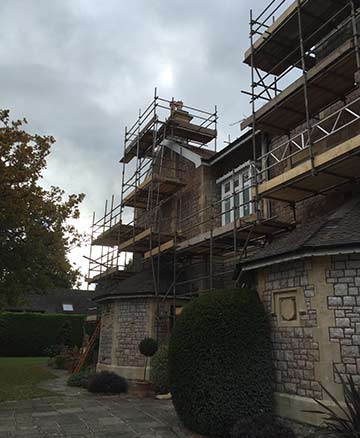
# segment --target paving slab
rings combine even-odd
[[[66,387],[67,374],[59,372],[59,377],[47,383],[44,387],[54,392],[55,396],[32,400],[4,402],[0,404],[0,438],[115,438],[186,438],[194,436],[184,429],[177,417],[171,401],[151,399],[139,399],[133,396],[124,395],[114,396],[102,396],[90,394],[85,390]]]

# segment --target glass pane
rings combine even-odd
[[[242,176],[243,186],[245,186],[249,184],[250,184],[249,174],[248,172],[244,172]]]
[[[238,219],[240,216],[240,209],[239,207],[241,203],[241,193],[238,193],[235,197],[235,211],[234,209],[235,215],[235,219]]]
[[[63,307],[63,311],[74,311],[73,306],[72,304],[63,304],[62,307]]]
[[[243,193],[244,201],[244,216],[246,216],[250,214],[250,188],[246,188]]]
[[[230,180],[228,183],[227,181],[224,185],[224,192],[227,193],[230,191]]]
[[[224,216],[224,220],[225,224],[227,224],[231,222],[231,200],[229,199],[225,201],[224,206],[225,213]]]

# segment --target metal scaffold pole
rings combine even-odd
[[[252,150],[253,160],[255,167],[254,183],[255,189],[255,207],[256,219],[259,220],[260,216],[259,206],[259,202],[258,181],[256,165],[256,107],[255,103],[256,97],[255,68],[254,63],[254,38],[253,23],[254,25],[253,16],[253,11],[254,10],[250,9],[250,32],[251,54],[251,91],[252,99],[251,97],[252,115]]]
[[[91,266],[93,243],[94,230],[95,218],[95,210],[93,213],[92,219],[91,236],[90,243],[89,256],[88,275],[88,280],[89,280],[90,280],[91,274]],[[87,283],[87,290],[89,290],[89,285],[90,285],[89,281]]]
[[[176,292],[177,272],[177,254],[176,250],[177,242],[177,228],[178,216],[177,218],[178,212],[177,204],[176,202],[175,215],[175,219],[174,236],[173,240],[174,242],[173,249],[174,253],[173,262],[173,323],[175,323],[176,317]]]
[[[210,215],[210,222],[211,220],[210,227],[211,227],[210,232],[210,245],[209,264],[209,268],[210,282],[209,287],[211,292],[213,289],[213,253],[214,225],[214,206],[215,205],[211,204]]]
[[[104,265],[103,261],[104,253],[104,245],[101,245],[101,259],[100,270],[100,274],[104,273],[102,271]],[[104,215],[103,230],[103,234],[105,230],[105,219],[107,212],[108,199],[107,201],[106,199],[105,204],[104,211]],[[105,267],[105,271],[106,273],[107,266],[106,264]]]
[[[114,258],[113,252],[109,253],[111,252],[108,250],[107,255],[107,266],[113,268]],[[109,216],[110,214],[110,219],[109,230],[111,227],[112,221],[112,217],[114,205],[114,195],[112,195],[111,200]],[[105,231],[106,229],[105,225],[106,221],[107,215],[105,215],[104,225]]]
[[[299,38],[301,57],[301,63],[303,78],[304,101],[306,117],[306,125],[308,134],[309,154],[311,162],[312,170],[313,174],[315,174],[313,145],[312,134],[311,118],[309,108],[308,83],[308,77],[305,58],[305,51],[303,33],[302,25],[301,6],[301,0],[297,0],[297,12],[298,24]]]
[[[157,206],[159,202],[159,187],[158,187],[156,199],[154,197],[155,174],[156,162],[157,130],[157,88],[154,89],[153,108],[152,110],[153,114],[153,130],[151,150],[151,168],[150,172],[151,176],[151,181],[148,194],[147,207],[147,219],[149,222],[150,233],[149,240],[149,246],[150,260],[152,272],[155,295],[158,298],[159,296],[159,280],[158,264],[155,265],[153,254],[153,237],[157,230],[158,233],[158,239],[160,242],[160,219],[157,213]],[[157,301],[157,323],[159,316],[158,300]],[[161,173],[161,166],[159,170],[159,176]],[[161,256],[159,252],[158,257]]]
[[[351,14],[352,28],[354,44],[356,60],[357,73],[356,71],[355,76],[355,81],[356,85],[360,85],[360,57],[359,38],[358,27],[356,17],[356,10],[354,0],[350,0]]]
[[[119,209],[120,207],[119,214],[119,229],[117,235],[117,266],[119,266],[120,259],[121,255],[119,248],[121,242],[122,234],[121,229],[122,231],[123,215],[124,208],[123,203],[124,198],[125,178],[125,164],[123,161],[122,165],[121,182],[120,202]],[[124,155],[125,153],[126,146],[127,140],[127,134],[128,136],[127,126],[125,126],[124,141]],[[127,254],[125,251],[124,261],[124,265],[126,268],[127,260]]]

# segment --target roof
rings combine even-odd
[[[137,273],[127,279],[120,282],[106,282],[106,280],[97,286],[96,293],[94,300],[110,299],[115,297],[119,298],[153,297],[156,293],[154,286],[154,279],[152,269],[147,269]],[[173,270],[169,268],[167,269],[161,269],[159,277],[160,281],[159,291],[159,295],[164,295],[169,294],[169,297],[172,297],[171,289],[173,282]]]
[[[15,308],[6,309],[10,311],[26,311],[31,312],[54,313],[81,314],[85,314],[87,315],[96,313],[96,305],[92,300],[95,292],[84,290],[54,289],[49,289],[43,294],[36,294],[30,293],[24,297],[23,304]],[[65,306],[64,309],[63,305],[70,305],[70,307]]]
[[[308,223],[298,226],[296,229],[274,241],[255,255],[244,260],[241,264],[242,269],[259,267],[267,261],[276,257],[297,253],[304,255],[318,249],[325,249],[354,246],[355,245],[360,246],[360,197],[357,196],[330,214],[324,215]]]
[[[206,160],[209,164],[211,166],[218,162],[223,160],[228,157],[228,155],[240,149],[240,147],[242,151],[246,146],[252,148],[253,133],[252,129],[248,129],[245,133],[240,136],[216,153]],[[255,135],[258,140],[260,131],[256,131]]]
[[[189,144],[185,145],[184,146],[184,147],[199,155],[201,157],[207,159],[209,159],[215,155],[216,155],[216,152],[212,150],[194,146]]]

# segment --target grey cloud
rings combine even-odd
[[[139,107],[144,107],[151,100],[155,86],[159,86],[159,94],[169,98],[180,98],[190,105],[212,110],[214,104],[218,105],[220,120],[220,145],[230,131],[233,137],[239,134],[239,128],[228,126],[243,117],[250,109],[245,96],[241,94],[241,89],[249,87],[249,70],[242,63],[243,52],[248,46],[248,23],[249,9],[255,2],[234,0],[213,1],[197,0],[135,0],[131,2],[122,0],[4,0],[0,4],[0,63],[1,107],[12,109],[14,117],[28,117],[32,131],[54,135],[57,140],[48,162],[48,168],[44,176],[44,185],[59,185],[69,193],[85,192],[87,197],[82,207],[82,227],[90,223],[92,209],[101,215],[105,198],[119,192],[121,169],[118,161],[121,155],[124,127],[133,123]],[[266,2],[262,0],[257,2],[256,8],[260,10]]]

